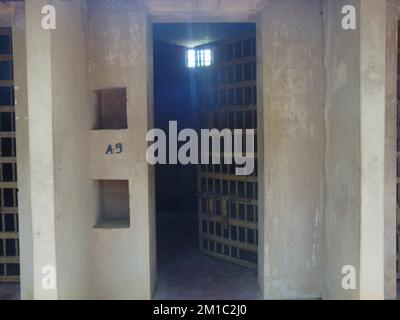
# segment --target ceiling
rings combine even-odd
[[[188,47],[192,47],[231,37],[236,37],[242,34],[255,33],[255,24],[249,23],[195,23],[191,24],[185,23],[160,23],[153,25],[153,37],[155,42],[158,42]]]

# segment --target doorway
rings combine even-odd
[[[183,164],[178,162],[155,165],[157,247],[158,281],[154,295],[154,299],[260,299],[257,276],[258,254],[258,198],[257,149],[251,155],[255,167],[250,175],[236,176],[234,164],[220,163]],[[153,25],[154,83],[154,127],[167,133],[167,150],[172,151],[171,131],[175,124],[177,132],[189,128],[199,133],[201,129],[217,130],[252,129],[257,132],[256,47],[255,24],[245,23],[215,23],[211,24],[159,23]],[[246,146],[245,136],[240,138]],[[186,141],[178,142],[178,148]],[[255,134],[254,145],[258,146]]]

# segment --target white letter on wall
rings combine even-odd
[[[45,30],[55,30],[56,28],[56,10],[54,6],[52,5],[47,5],[42,8],[41,13],[45,15],[42,20],[42,28]]]
[[[347,5],[342,8],[342,14],[346,14],[345,15],[342,20],[342,28],[345,30],[355,30],[356,28],[356,10],[354,6],[350,5]]]
[[[41,284],[43,289],[46,290],[56,290],[56,270],[54,266],[50,265],[46,265],[42,268],[41,272],[43,276],[42,279]]]
[[[356,270],[354,266],[351,265],[347,265],[343,267],[341,273],[346,275],[342,278],[341,286],[342,285],[343,290],[355,290],[356,288]]]

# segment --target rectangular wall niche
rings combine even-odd
[[[127,129],[127,97],[126,88],[116,88],[112,89],[105,89],[96,91],[97,95],[96,111],[97,115],[96,119],[95,130],[110,130]]]
[[[96,227],[99,228],[129,228],[130,226],[129,192],[129,180],[98,180],[100,197],[99,206],[99,215]]]

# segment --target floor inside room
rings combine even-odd
[[[198,247],[198,226],[192,222],[162,222],[157,225],[158,257],[158,280],[153,299],[175,299],[236,300],[261,299],[261,294],[258,285],[257,274],[257,270],[244,267],[209,256],[201,253]]]

